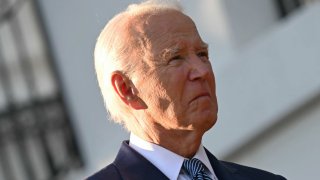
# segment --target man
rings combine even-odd
[[[105,27],[98,38],[95,51],[95,65],[99,84],[107,107],[113,120],[124,125],[131,132],[130,141],[124,141],[114,162],[87,179],[92,180],[115,179],[153,179],[208,179],[231,180],[279,180],[285,178],[265,171],[217,160],[201,143],[204,133],[210,129],[216,122],[218,109],[215,88],[215,80],[208,54],[208,46],[200,37],[194,23],[189,17],[182,13],[178,3],[148,1],[137,5],[132,5],[125,11],[114,17]]]

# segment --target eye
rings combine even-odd
[[[208,52],[206,51],[200,51],[202,52],[198,52],[197,55],[197,56],[203,60],[208,60],[209,56],[208,58]]]
[[[175,55],[177,56],[173,56],[173,57],[169,59],[169,63],[173,61],[180,60],[182,60],[184,58],[180,55]]]

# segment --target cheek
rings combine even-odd
[[[187,73],[184,67],[179,67],[177,68],[173,68],[166,71],[162,76],[163,77],[165,77],[160,81],[162,82],[162,86],[166,91],[166,92],[171,99],[172,100],[174,101],[181,98],[183,96],[183,92],[185,88],[185,84],[187,80]]]
[[[215,91],[216,88],[215,79],[214,73],[212,71],[211,74],[212,72],[211,77],[209,83],[211,89],[215,94],[216,89]]]
[[[171,101],[167,93],[166,87],[165,89],[164,84],[159,81],[159,79],[151,79],[153,80],[146,81],[143,86],[142,96],[144,97],[143,99],[150,109],[150,110],[154,111],[158,111],[163,112],[167,110],[170,105]]]
[[[167,96],[167,100],[169,100],[169,104],[170,103],[168,107],[170,115],[179,119],[178,117],[182,116],[185,111],[187,107],[186,101],[188,94],[188,89],[186,86],[187,80],[187,76],[184,69],[182,68],[177,68],[170,73],[166,73],[169,78],[164,81],[163,85],[166,90]]]
[[[171,114],[173,110],[179,110],[183,104],[182,102],[184,94],[185,76],[184,77],[185,72],[184,69],[179,67],[180,68],[170,68],[162,69],[162,71],[155,72],[147,77],[143,83],[143,87],[141,90],[141,95],[150,109],[149,110],[155,113],[160,113]]]

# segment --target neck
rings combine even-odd
[[[133,132],[134,134],[147,141],[156,144],[165,148],[177,154],[186,158],[191,158],[195,155],[198,150],[201,143],[202,138],[203,134],[196,133],[195,131],[187,130],[167,130],[142,132],[141,130]]]

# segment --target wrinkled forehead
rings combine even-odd
[[[130,23],[134,26],[131,33],[140,44],[141,47],[144,48],[145,52],[161,53],[161,49],[166,49],[171,47],[182,46],[187,42],[183,42],[184,37],[189,37],[188,39],[193,39],[189,36],[192,36],[195,42],[199,43],[199,47],[204,44],[199,35],[196,26],[191,18],[180,12],[176,10],[170,10],[172,9],[155,12],[149,12],[138,16]]]
[[[168,31],[173,31],[180,28],[187,28],[185,27],[192,28],[196,28],[194,23],[191,19],[191,18],[180,12],[176,10],[164,10],[166,11],[161,11],[156,13],[152,13],[143,20],[142,19],[142,24],[143,28],[147,34],[148,35],[154,35],[155,32]]]
[[[197,33],[197,30],[195,25],[193,21],[189,17],[178,11],[174,10],[167,10],[169,11],[159,13],[151,16],[147,19],[146,20],[143,25],[144,25],[143,29],[145,30],[145,34],[144,34],[150,41],[154,42],[164,40],[168,40],[169,36],[175,35],[175,34],[179,32],[182,36],[184,32],[186,34],[187,34],[191,32]]]

